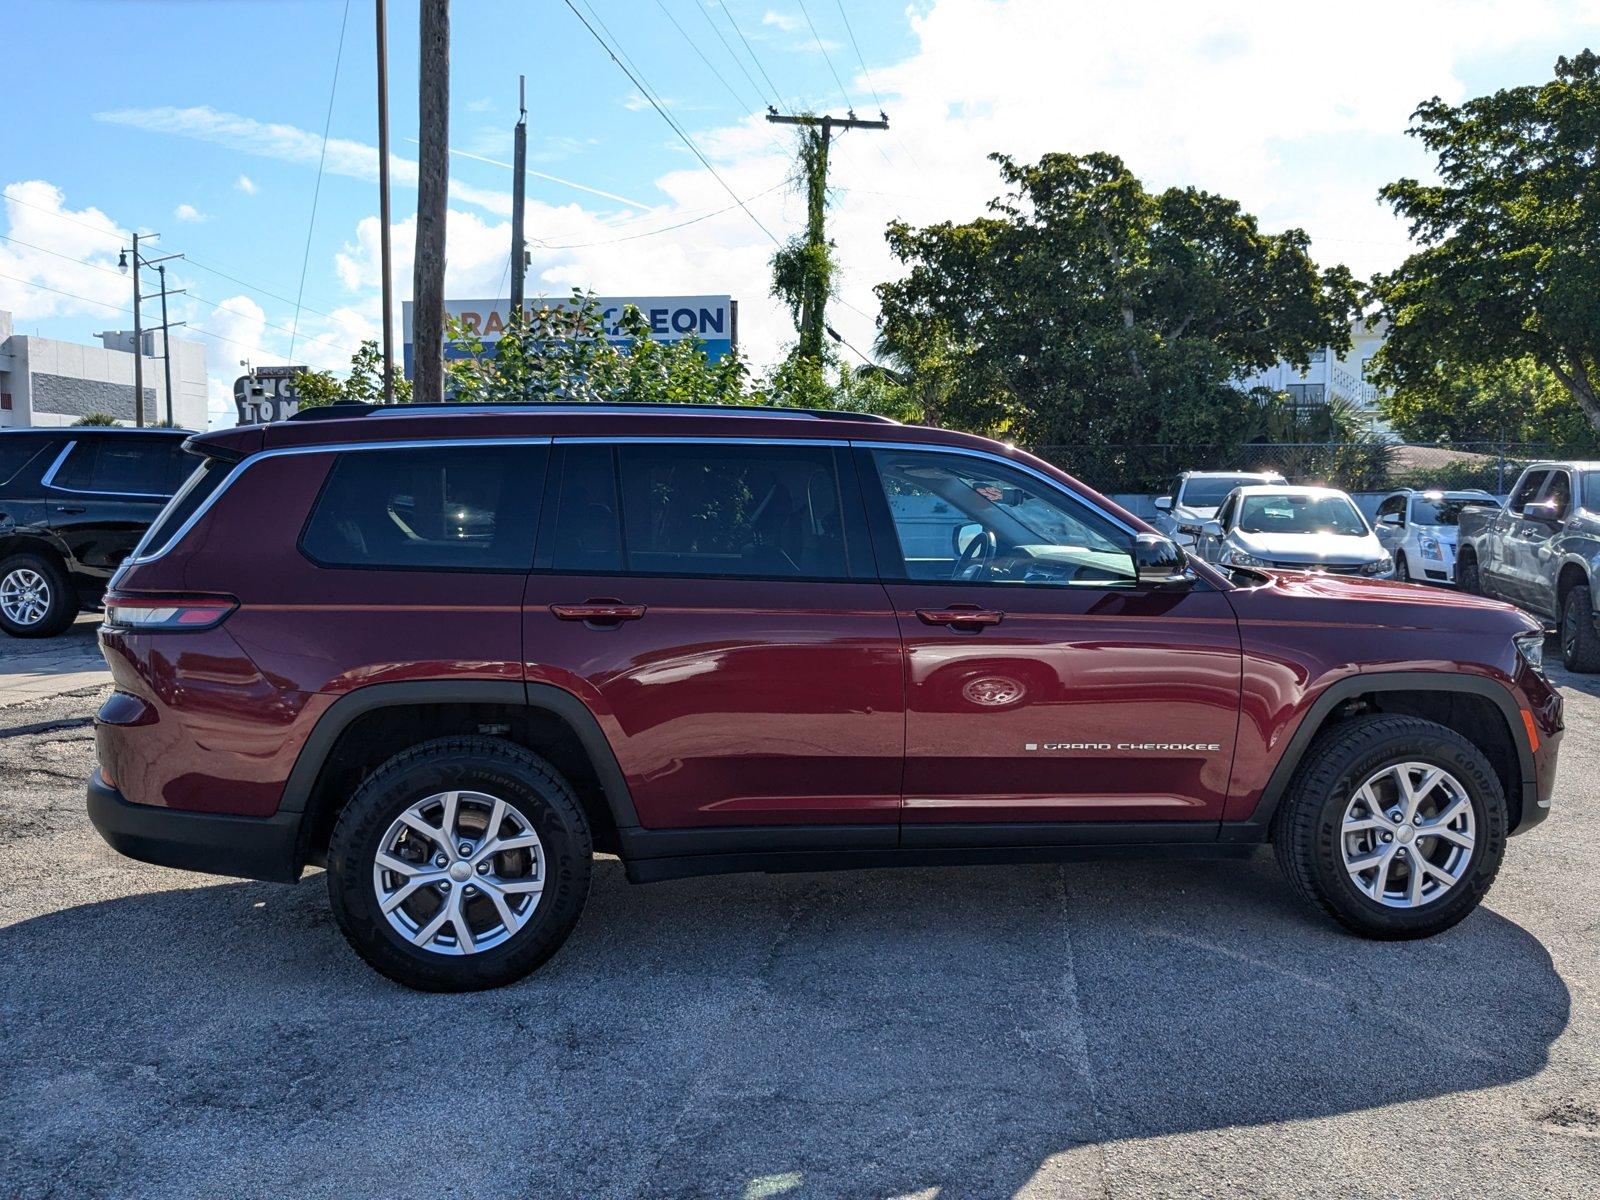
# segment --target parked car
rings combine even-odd
[[[1393,576],[1394,560],[1384,548],[1351,498],[1341,490],[1318,487],[1254,485],[1235,489],[1222,503],[1216,519],[1203,524],[1198,550],[1206,560],[1233,567],[1261,567],[1382,578]]]
[[[0,430],[0,629],[15,637],[50,637],[70,626],[82,608],[97,608],[109,578],[182,484],[198,460],[182,451],[188,432],[176,430],[131,430],[114,427]]]
[[[1454,491],[1402,489],[1385,498],[1378,506],[1374,527],[1378,539],[1394,559],[1396,580],[1454,584],[1457,546],[1458,521],[1462,511],[1468,507],[1499,508],[1499,501],[1489,493],[1478,489]]]
[[[1525,469],[1515,484],[1504,510],[1466,508],[1459,517],[1459,572],[1461,589],[1513,602],[1559,629],[1563,663],[1578,672],[1600,672],[1600,636],[1596,630],[1596,573],[1600,568],[1600,462],[1567,461],[1536,463]]]
[[[1242,857],[1270,841],[1299,896],[1356,932],[1378,938],[1424,937],[1452,925],[1478,904],[1499,866],[1507,837],[1546,818],[1562,728],[1562,697],[1542,677],[1539,623],[1505,604],[1356,579],[1219,568],[1190,557],[1128,513],[1043,461],[987,439],[849,414],[624,406],[342,407],[192,439],[203,464],[116,577],[100,639],[116,685],[98,714],[88,814],[110,845],[136,858],[180,868],[290,882],[322,863],[334,915],[353,948],[378,970],[419,989],[456,990],[501,985],[535,968],[563,944],[584,905],[595,850],[617,855],[634,883],[711,873],[904,864],[1056,861],[1100,854]]]
[[[1214,519],[1222,502],[1234,488],[1256,484],[1285,484],[1287,479],[1275,472],[1223,472],[1191,471],[1180,474],[1173,484],[1169,494],[1156,498],[1153,504],[1158,512],[1156,527],[1185,546],[1193,545],[1206,521]]]

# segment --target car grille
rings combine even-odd
[[[1343,575],[1360,575],[1362,571],[1362,564],[1318,564],[1275,561],[1270,564],[1274,569],[1292,571],[1313,572]]]

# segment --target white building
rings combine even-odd
[[[90,413],[105,413],[125,425],[135,424],[133,333],[125,331],[102,332],[100,347],[14,333],[11,314],[0,309],[0,428],[69,426]],[[171,338],[172,421],[181,428],[204,430],[208,424],[208,405],[205,348],[196,341]],[[169,413],[159,335],[143,333],[144,422],[148,425],[167,420]]]
[[[1292,402],[1309,407],[1326,404],[1335,399],[1342,399],[1359,411],[1372,432],[1388,435],[1389,428],[1378,406],[1381,390],[1368,380],[1370,361],[1384,340],[1388,324],[1381,322],[1371,330],[1360,319],[1351,326],[1352,348],[1343,355],[1336,355],[1327,346],[1315,352],[1305,372],[1283,361],[1263,371],[1249,375],[1240,381],[1240,386],[1249,389],[1260,387],[1287,393]]]

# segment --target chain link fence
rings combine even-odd
[[[1053,445],[1033,448],[1033,452],[1103,493],[1121,495],[1168,495],[1177,476],[1184,471],[1277,471],[1293,484],[1334,486],[1353,493],[1381,493],[1400,488],[1481,489],[1503,497],[1529,461],[1588,457],[1590,452],[1575,453],[1560,446],[1507,443],[1410,444],[1363,442],[1355,443],[1259,443],[1229,446],[1182,446],[1158,444]]]

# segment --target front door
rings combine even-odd
[[[1218,822],[1226,799],[1238,719],[1242,657],[1237,622],[1224,595],[1204,585],[1167,589],[1139,584],[1134,577],[1131,529],[1044,477],[986,454],[907,448],[859,452],[878,555],[907,646],[907,739],[903,815],[906,829],[935,823],[1102,822]]]
[[[524,603],[524,651],[528,681],[559,686],[581,697],[597,716],[627,778],[640,821],[646,828],[882,824],[891,840],[898,814],[904,733],[901,654],[897,625],[876,571],[848,451],[825,443],[651,441],[608,443],[558,440],[534,573]]]

